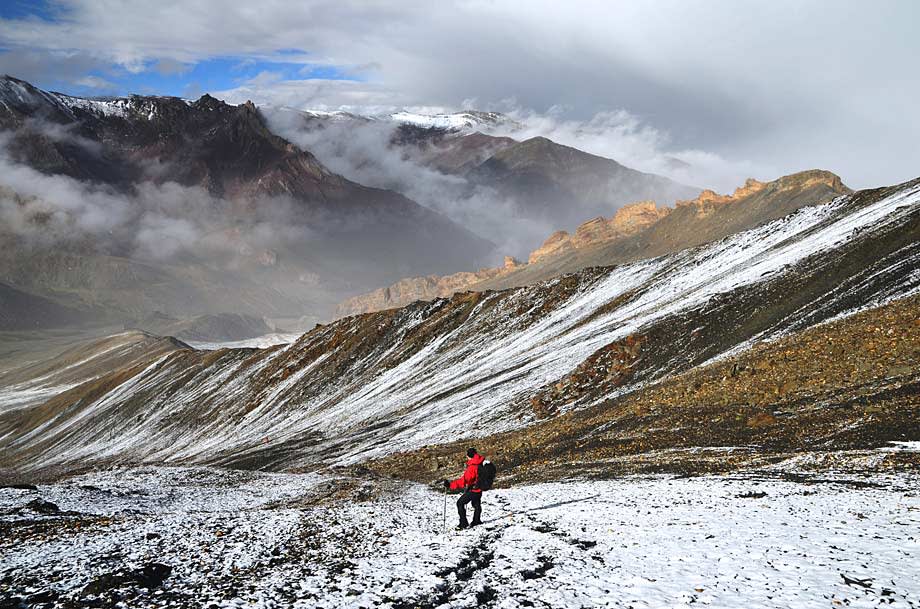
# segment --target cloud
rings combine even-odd
[[[91,77],[90,72],[103,71],[110,68],[110,63],[89,53],[78,51],[50,51],[42,49],[11,49],[0,53],[0,74],[8,74],[32,81],[68,82],[79,87],[82,79]]]
[[[352,80],[312,79],[308,80],[288,80],[278,81],[267,87],[250,81],[232,89],[214,92],[211,94],[232,104],[238,104],[249,100],[260,106],[286,107],[304,110],[310,109],[325,110],[342,110],[365,114],[373,114],[391,111],[411,103],[412,98],[379,84]]]
[[[40,69],[26,56],[68,58],[69,68],[41,61],[40,71],[71,71],[70,82],[105,63],[140,73],[165,60],[185,65],[216,57],[271,59],[333,68],[353,78],[348,82],[280,80],[246,84],[226,94],[228,99],[253,98],[291,106],[459,106],[471,98],[483,107],[513,97],[519,106],[547,114],[551,108],[565,108],[559,120],[589,123],[596,116],[624,111],[668,140],[668,148],[703,163],[750,165],[754,170],[784,173],[808,167],[835,169],[856,187],[895,182],[915,176],[920,125],[914,118],[920,80],[911,77],[920,47],[914,28],[920,17],[920,3],[905,1],[840,5],[832,0],[755,2],[740,8],[734,0],[635,2],[584,1],[576,8],[547,0],[369,3],[345,0],[319,0],[297,4],[275,0],[254,4],[211,1],[114,4],[80,0],[62,0],[53,20],[0,20],[0,41],[23,70],[5,69],[25,76]]]
[[[549,222],[523,217],[516,203],[502,197],[490,188],[472,185],[462,177],[444,174],[407,155],[405,149],[390,145],[398,124],[388,121],[325,121],[322,127],[308,126],[299,112],[281,108],[264,108],[263,113],[273,131],[302,148],[309,150],[326,166],[333,171],[365,185],[394,190],[423,205],[444,214],[459,224],[496,244],[494,264],[505,254],[524,257],[558,227]],[[584,218],[575,218],[576,224]]]
[[[496,127],[491,133],[521,140],[539,136],[601,156],[613,159],[632,168],[669,177],[684,184],[709,187],[722,191],[731,191],[749,177],[768,179],[775,177],[777,169],[764,165],[758,165],[750,161],[726,159],[708,151],[677,148],[668,133],[644,122],[637,116],[625,110],[601,111],[585,120],[566,119],[566,108],[552,107],[544,113],[518,106],[514,100],[507,100],[493,107],[514,119],[516,125]]]
[[[257,89],[269,86],[279,82],[283,79],[283,75],[279,72],[275,71],[264,70],[259,72],[256,76],[246,81],[246,85]]]
[[[112,92],[117,90],[117,85],[114,83],[98,76],[89,75],[78,78],[74,82],[74,84],[91,89],[101,91]]]
[[[161,75],[167,76],[187,73],[191,69],[191,65],[171,59],[166,58],[157,60],[152,67],[154,71]]]
[[[307,243],[315,234],[302,212],[293,202],[283,197],[262,201],[231,201],[215,197],[200,187],[188,187],[173,183],[139,182],[128,193],[103,184],[85,183],[63,175],[47,175],[12,160],[6,151],[12,133],[0,133],[0,234],[17,240],[19,247],[41,249],[62,246],[143,260],[166,261],[193,261],[221,268],[234,268],[249,264],[264,250],[281,251]],[[88,142],[92,151],[97,151],[98,145],[78,137],[65,127],[31,121],[25,127],[57,141],[68,141],[82,146]],[[247,206],[247,214],[237,213],[241,204]]]

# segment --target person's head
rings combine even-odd
[[[469,447],[467,451],[467,456],[470,458],[474,457],[477,453],[476,449],[472,447]]]

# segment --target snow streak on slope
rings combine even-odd
[[[190,340],[184,341],[191,347],[202,350],[214,350],[226,348],[263,348],[293,343],[302,335],[298,333],[273,333],[252,338],[235,341],[194,341]]]
[[[919,278],[904,264],[920,211],[920,186],[917,182],[881,193],[859,194],[801,210],[784,218],[705,246],[668,256],[607,269],[594,269],[534,286],[496,293],[456,295],[451,299],[413,305],[403,309],[349,318],[315,329],[287,347],[173,353],[114,389],[88,398],[77,388],[65,402],[71,404],[48,426],[39,418],[9,421],[22,436],[9,449],[20,467],[34,468],[95,459],[229,464],[269,468],[315,464],[318,460],[347,463],[393,451],[520,427],[533,419],[528,401],[539,389],[564,377],[600,348],[638,332],[656,337],[648,343],[666,354],[658,359],[646,355],[637,365],[636,382],[649,382],[730,349],[757,335],[770,336],[806,319],[815,324],[861,302],[910,292]],[[861,263],[867,277],[847,290],[825,285],[834,272],[854,273],[833,265],[849,263],[867,243],[871,252],[890,246],[890,254]],[[709,324],[712,340],[703,348],[691,347],[679,319],[687,318],[697,326]],[[734,319],[706,318],[708,310],[734,303]],[[798,305],[789,288],[819,296]],[[745,320],[744,331],[716,324]],[[770,308],[774,317],[747,320]],[[44,425],[33,435],[28,425]]]
[[[119,333],[94,342],[87,346],[71,349],[47,362],[33,363],[0,375],[0,412],[40,405],[50,398],[110,372],[116,364],[125,365],[183,346],[181,342],[171,339],[164,339],[136,331]]]
[[[118,98],[106,100],[81,98],[60,94],[51,94],[59,103],[68,108],[73,109],[78,109],[106,116],[112,116],[124,118],[128,116],[131,108],[131,100],[126,98]]]

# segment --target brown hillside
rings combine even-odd
[[[809,453],[812,460],[823,451],[867,450],[885,446],[890,441],[920,441],[920,296],[914,296],[766,344],[760,344],[744,354],[692,370],[626,396],[554,418],[527,428],[474,441],[481,453],[492,456],[507,479],[543,480],[577,475],[612,476],[644,472],[674,472],[692,474],[765,464]],[[428,481],[455,473],[457,457],[464,452],[469,440],[397,455],[376,462],[373,467],[384,472],[407,471],[417,480]],[[903,452],[897,460],[920,465],[920,454]],[[587,376],[579,381],[600,382]],[[580,391],[575,382],[570,391]]]

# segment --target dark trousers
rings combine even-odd
[[[472,525],[476,525],[481,524],[481,499],[482,493],[478,492],[466,491],[461,495],[457,501],[457,505],[460,523],[461,527],[469,526],[467,519],[465,506],[471,502],[474,510]]]

